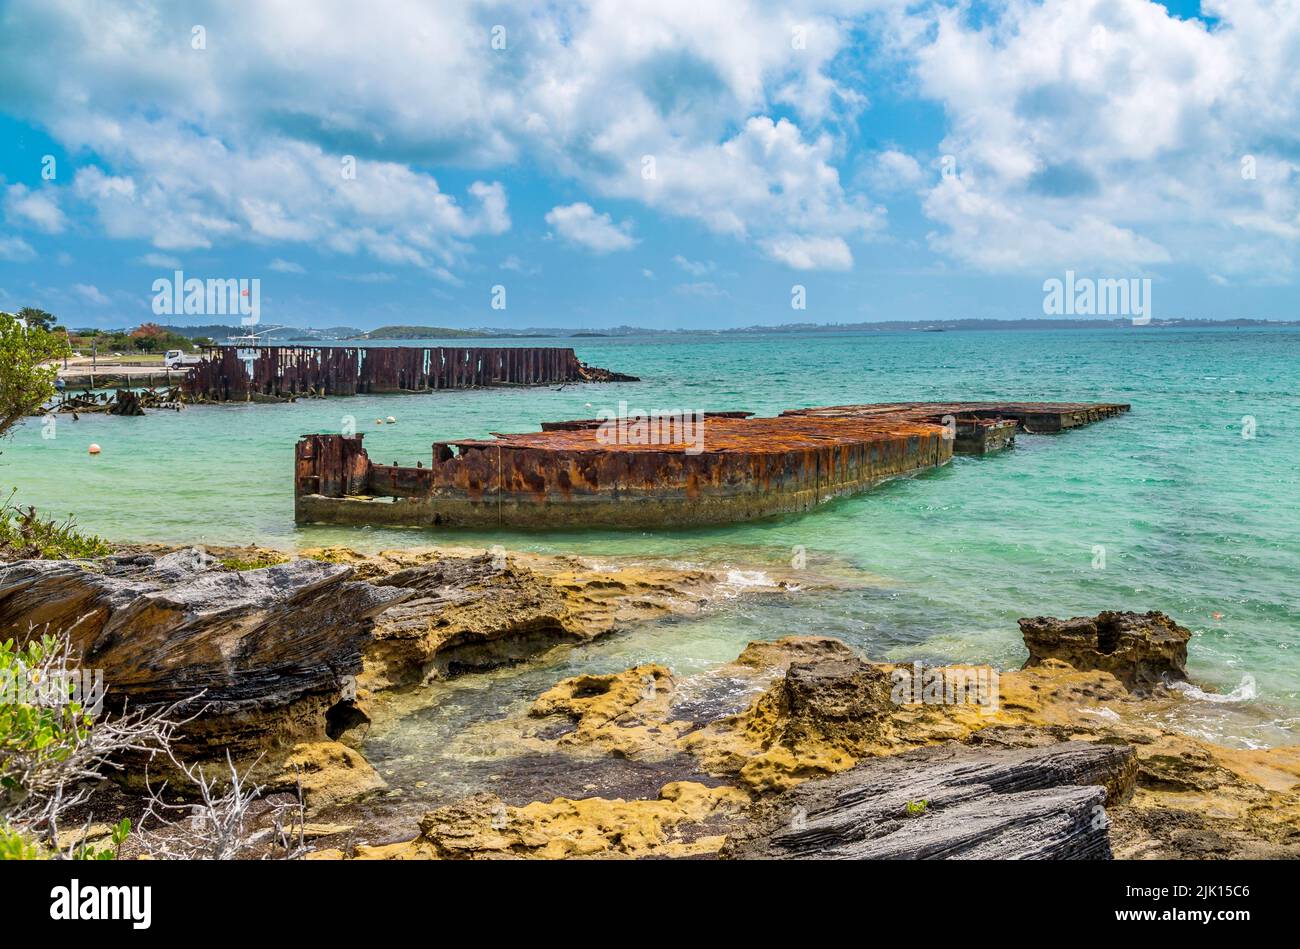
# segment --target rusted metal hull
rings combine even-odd
[[[251,364],[239,355],[249,350],[227,345],[209,349],[203,362],[189,371],[184,384],[189,397],[214,401],[238,401],[291,398],[306,395],[346,396],[370,393],[404,393],[510,385],[537,385],[589,381],[636,381],[631,377],[584,365],[572,349],[556,347],[408,347],[270,346],[256,347]]]
[[[542,432],[434,444],[429,466],[390,466],[371,463],[362,446],[363,436],[310,435],[298,442],[295,477],[296,517],[299,522],[476,528],[647,528],[729,523],[810,510],[829,500],[865,491],[881,482],[944,465],[956,453],[981,454],[1010,445],[1016,430],[1031,423],[1037,431],[1060,431],[1129,410],[1127,405],[1020,403],[911,403],[885,406],[842,406],[792,411],[775,418],[748,418],[746,413],[717,413],[701,418],[702,439],[648,443],[611,437],[611,430],[598,419],[545,423]]]

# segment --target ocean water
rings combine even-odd
[[[546,668],[494,676],[487,705],[582,668],[658,661],[689,674],[734,657],[749,639],[816,633],[840,636],[873,658],[978,661],[1014,669],[1025,658],[1015,619],[1029,615],[1076,615],[1108,609],[1163,610],[1194,631],[1189,670],[1212,698],[1188,694],[1182,727],[1243,745],[1292,743],[1300,692],[1300,333],[1292,329],[1146,330],[1105,330],[556,340],[586,361],[642,377],[638,383],[313,400],[293,404],[205,406],[133,419],[60,416],[51,439],[37,419],[25,423],[0,453],[0,485],[16,487],[18,500],[56,514],[75,511],[79,525],[114,540],[299,547],[338,543],[369,549],[450,543],[730,566],[740,582],[766,567],[787,568],[802,549],[812,570],[854,575],[849,589],[780,596],[739,594],[716,609],[622,637]],[[477,533],[294,526],[292,512],[292,447],[301,433],[338,430],[353,416],[373,460],[408,464],[427,459],[432,441],[535,429],[542,420],[589,417],[603,409],[750,409],[766,415],[788,408],[852,402],[973,399],[1130,402],[1131,414],[1059,436],[1020,436],[1013,450],[985,458],[958,458],[949,466],[807,514],[733,527],[655,532]]]

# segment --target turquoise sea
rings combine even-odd
[[[642,377],[640,383],[315,400],[293,404],[195,407],[133,419],[60,416],[51,439],[38,419],[24,424],[0,455],[0,484],[17,487],[17,499],[57,515],[74,511],[81,526],[113,540],[296,547],[338,543],[369,549],[451,543],[731,566],[741,587],[765,565],[787,567],[802,547],[812,570],[849,571],[859,580],[848,589],[781,596],[737,596],[724,606],[614,639],[545,669],[494,676],[492,708],[545,687],[573,666],[622,668],[639,661],[661,661],[681,672],[700,671],[735,656],[747,640],[813,632],[840,636],[874,658],[985,661],[1013,669],[1025,658],[1015,620],[1023,615],[1075,615],[1108,609],[1163,610],[1194,630],[1190,672],[1219,696],[1188,697],[1181,726],[1236,743],[1262,745],[1292,742],[1300,701],[1300,332],[1293,329],[1114,330],[655,337],[563,340],[585,361]],[[588,417],[625,399],[632,409],[748,409],[767,414],[794,407],[854,402],[971,399],[1119,401],[1133,404],[1127,416],[1059,436],[1021,436],[1014,450],[984,459],[958,458],[950,466],[808,514],[735,527],[642,533],[478,534],[294,526],[291,475],[294,442],[301,433],[339,430],[352,415],[373,459],[408,464],[428,459],[431,441],[535,429],[542,420]]]

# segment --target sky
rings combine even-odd
[[[1152,317],[1300,319],[1300,0],[1058,0],[993,2],[602,0],[569,3],[309,0],[238,3],[0,0],[0,310],[39,305],[73,327],[235,321],[211,315],[155,316],[155,280],[258,279],[262,322],[302,326],[602,327],[721,328],[761,324],[1044,317],[1045,283],[1053,279],[1149,280]]]

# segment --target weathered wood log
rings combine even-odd
[[[841,774],[802,785],[770,802],[757,805],[753,822],[727,839],[722,856],[746,859],[1111,859],[1104,803],[1120,801],[1131,791],[1135,774],[1133,750],[1126,746],[1073,741],[1037,748],[991,750],[960,745],[943,745],[866,761]]]
[[[137,393],[132,390],[124,389],[117,389],[115,399],[108,409],[109,414],[121,416],[143,416],[145,412],[141,406]]]

